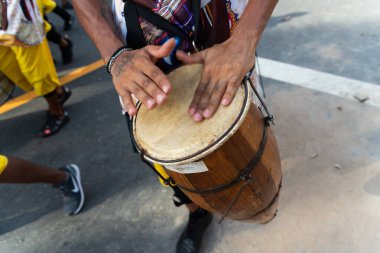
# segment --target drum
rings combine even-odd
[[[219,214],[222,218],[244,221],[266,223],[273,218],[277,210],[277,202],[282,177],[279,153],[275,137],[268,123],[269,117],[265,117],[257,105],[252,102],[253,90],[247,82],[243,82],[230,106],[221,106],[212,118],[196,123],[188,114],[188,109],[201,77],[202,69],[202,64],[194,64],[180,67],[169,73],[168,77],[173,87],[167,103],[153,110],[149,110],[139,104],[137,113],[132,120],[132,138],[142,157],[148,161],[162,165],[167,173],[179,188],[184,191],[192,201],[208,211]]]

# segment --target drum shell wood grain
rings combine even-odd
[[[195,190],[204,189],[218,186],[227,183],[237,176],[240,171],[246,167],[258,151],[260,143],[262,139],[264,123],[262,114],[255,104],[252,103],[248,113],[241,126],[220,148],[203,158],[202,160],[208,168],[207,172],[188,174],[182,174],[165,169],[169,176],[173,178],[176,183],[187,188]],[[277,205],[282,175],[279,153],[276,140],[272,130],[269,126],[268,129],[268,137],[264,152],[259,162],[250,174],[253,176],[253,182],[247,185],[234,205],[228,214],[227,219],[237,220],[251,222],[265,223],[271,220],[274,216],[277,210]],[[198,194],[184,191],[193,201],[208,211],[222,215],[236,195],[244,182],[240,182],[225,190],[218,192],[203,194]]]

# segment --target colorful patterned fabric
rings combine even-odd
[[[228,38],[235,27],[239,16],[242,12],[244,8],[240,8],[248,2],[245,0],[201,0],[200,19],[200,24],[197,42],[205,48],[209,47],[217,43],[221,43]],[[192,38],[194,25],[193,18],[192,4],[191,0],[135,0],[133,1],[153,11],[181,29]],[[139,21],[147,44],[154,45],[161,45],[174,36],[158,28],[140,17]],[[115,16],[115,21],[120,31],[121,36],[126,44],[128,33],[124,17],[124,4],[122,0],[114,0],[113,5],[113,9]],[[179,64],[174,54],[158,62],[157,65],[165,71],[167,71]],[[188,52],[194,50],[191,41],[183,41],[178,37],[174,37],[178,46],[176,47]],[[234,9],[241,10],[241,12],[235,12]]]
[[[0,10],[0,16],[2,17],[0,20],[0,44],[8,46],[16,45],[23,46],[31,46],[40,44],[45,36],[43,20],[37,4],[36,0],[7,0],[1,1]]]
[[[191,0],[144,0],[143,2],[145,6],[151,9],[156,13],[175,24],[191,36],[193,26]],[[169,39],[168,34],[149,23],[144,20],[140,20],[140,23],[146,37],[148,44],[160,45]],[[242,13],[247,3],[247,0],[223,0],[226,6],[230,30],[232,31],[236,25],[239,17]],[[122,38],[126,43],[127,30],[124,18],[124,4],[122,0],[113,0],[113,11],[115,15],[115,20]],[[210,26],[213,26],[213,16],[208,5],[211,1],[207,0],[201,2],[201,11],[206,20],[202,22],[208,22]]]

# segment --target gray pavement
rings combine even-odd
[[[44,118],[45,102],[40,98],[21,107],[0,116],[0,152],[54,167],[58,167],[67,163],[76,163],[80,166],[87,199],[83,213],[74,217],[64,217],[60,194],[49,185],[0,185],[0,253],[87,253],[174,252],[176,242],[186,222],[187,214],[185,208],[174,208],[171,202],[171,191],[158,185],[156,178],[132,151],[125,122],[120,112],[116,94],[110,81],[102,68],[69,84],[74,94],[66,105],[72,119],[59,134],[47,139],[36,138],[35,134]],[[380,108],[265,78],[268,105],[276,118],[275,132],[280,148],[284,176],[278,216],[266,226],[224,220],[221,226],[214,221],[206,232],[202,252],[317,253],[380,253]],[[296,0],[280,2],[261,41],[259,53],[262,57],[379,85],[380,28],[380,3],[374,0],[354,1],[330,1],[308,2]],[[75,43],[76,62],[68,66],[57,64],[60,71],[87,64],[99,58],[97,53],[77,23],[69,34]],[[56,50],[53,57],[60,59]]]

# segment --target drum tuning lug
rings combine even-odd
[[[270,126],[270,123],[272,123],[272,125],[275,125],[275,123],[273,115],[269,115],[265,117],[265,122],[267,126]]]

